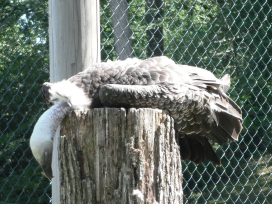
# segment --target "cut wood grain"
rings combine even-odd
[[[179,148],[176,142],[173,119],[164,111],[153,109],[138,109],[132,108],[127,110],[115,108],[102,108],[83,112],[76,111],[71,113],[64,119],[61,129],[61,137],[59,137],[59,153],[60,187],[61,203],[160,203],[182,203],[182,169],[179,151]]]

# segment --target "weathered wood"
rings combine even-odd
[[[56,82],[68,78],[87,68],[89,66],[100,61],[100,25],[99,0],[64,0],[66,1],[58,0],[49,0],[49,40],[50,62],[50,82]]]
[[[182,191],[182,169],[179,151],[179,148],[176,142],[173,119],[164,111],[151,109],[130,109],[126,111],[125,109],[102,108],[83,112],[76,111],[67,116],[62,123],[61,132],[62,137],[59,137],[59,162],[61,193],[61,203],[109,203],[113,204],[128,203],[182,203],[183,192]]]
[[[50,82],[56,82],[68,78],[87,68],[89,66],[100,61],[100,25],[99,0],[64,0],[66,1],[58,0],[49,0],[49,40],[50,62]],[[59,140],[54,140],[53,158],[52,165],[53,173],[54,177],[52,181],[52,204],[58,204],[60,199],[60,190],[58,164],[58,152],[56,148],[58,146],[57,141]],[[59,131],[56,132],[55,138],[59,137]]]

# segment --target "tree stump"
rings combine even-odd
[[[106,204],[135,203],[182,203],[183,196],[182,185],[182,168],[179,149],[175,138],[174,121],[165,111],[154,109],[138,109],[132,108],[127,110],[122,108],[100,108],[83,112],[77,111],[72,112],[63,120],[59,140],[59,159],[60,181],[60,199],[61,203],[101,203]]]

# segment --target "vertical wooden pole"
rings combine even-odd
[[[72,76],[83,70],[92,64],[100,61],[100,27],[99,4],[99,0],[67,0],[63,1],[59,0],[49,0],[49,20],[50,66],[50,81],[55,82]]]
[[[64,0],[66,1],[58,0],[49,0],[49,33],[50,67],[50,82],[56,82],[68,78],[85,69],[89,66],[94,63],[100,62],[100,29],[99,0]],[[54,140],[54,144],[52,168],[54,177],[52,181],[52,203],[60,203],[60,194],[58,164],[58,154],[57,149],[58,145],[57,140]],[[59,137],[59,131],[56,132],[55,138]]]

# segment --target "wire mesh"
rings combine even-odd
[[[272,85],[271,74],[272,70],[271,59],[272,48],[271,43],[272,2],[265,0],[244,0],[240,1],[204,0],[101,0],[101,45],[102,61],[109,60],[122,59],[129,57],[145,58],[160,55],[165,55],[180,63],[209,69],[219,77],[227,73],[231,74],[232,84],[229,94],[242,108],[244,120],[242,133],[239,142],[222,147],[213,144],[222,160],[222,167],[216,167],[209,163],[198,165],[188,162],[183,163],[184,185],[184,203],[270,203],[272,199],[272,174],[271,121]],[[46,0],[24,0],[20,1],[0,0],[0,37],[0,107],[1,111],[0,154],[0,203],[50,203],[51,189],[49,180],[41,175],[41,170],[31,153],[29,147],[29,138],[34,125],[38,118],[45,109],[39,89],[42,83],[48,80],[48,6]]]

